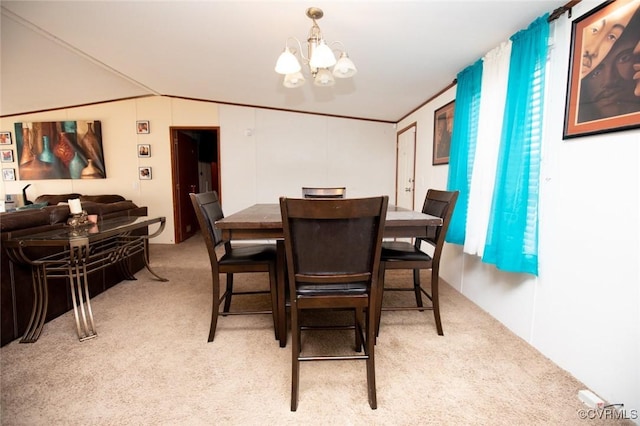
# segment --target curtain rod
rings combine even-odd
[[[551,22],[557,19],[566,12],[568,11],[568,18],[571,18],[571,8],[577,4],[581,2],[581,0],[571,0],[569,2],[553,11],[548,18],[547,22]]]

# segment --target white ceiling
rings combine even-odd
[[[565,4],[566,0],[504,0],[482,1],[441,0],[403,1],[112,1],[9,1],[1,0],[1,73],[0,116],[154,94],[167,95],[229,103],[396,122],[452,83],[458,72],[538,17]],[[359,71],[353,79],[338,80],[333,88],[316,88],[308,81],[301,89],[285,89],[273,68],[288,36],[306,40],[312,22],[304,13],[311,5],[323,8],[324,16],[318,23],[327,41],[342,41]]]

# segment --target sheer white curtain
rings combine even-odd
[[[495,173],[502,132],[512,43],[510,40],[503,43],[486,54],[483,60],[483,67],[478,130],[474,162],[470,186],[466,227],[466,235],[463,252],[482,257],[484,250],[495,181]]]

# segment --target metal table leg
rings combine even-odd
[[[89,243],[88,239],[83,238],[70,241],[69,276],[74,312],[74,316],[76,324],[79,340],[84,341],[93,338],[97,336],[91,307],[86,266],[86,262],[89,255]]]

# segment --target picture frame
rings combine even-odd
[[[14,168],[4,168],[3,167],[2,172],[3,181],[16,181],[15,170]]]
[[[12,137],[11,132],[0,132],[0,145],[12,145],[13,141],[12,142]]]
[[[150,145],[148,144],[139,144],[137,145],[138,149],[138,157],[141,158],[147,158],[151,157]]]
[[[62,121],[40,121],[14,122],[15,152],[18,172],[21,180],[70,179],[105,179],[107,176],[102,139],[102,123],[98,120],[66,120]],[[41,158],[53,159],[57,163],[55,167],[51,167],[47,161],[31,161],[35,158]]]
[[[151,180],[152,178],[152,167],[148,167],[144,166],[146,167],[139,167],[139,179],[142,180]]]
[[[150,124],[148,120],[138,120],[140,121],[136,121],[136,128],[137,134],[149,134],[150,132]]]
[[[11,163],[15,161],[14,160],[13,150],[7,149],[5,150],[0,150],[0,156],[1,162],[7,162]]]
[[[433,148],[433,157],[432,164],[437,165],[448,164],[449,162],[450,148],[453,124],[455,101],[452,101],[434,111],[434,117]]]
[[[608,0],[576,19],[572,25],[569,70],[566,97],[563,139],[626,130],[640,127],[640,78],[635,76],[634,66],[640,68],[640,3],[633,0]]]

